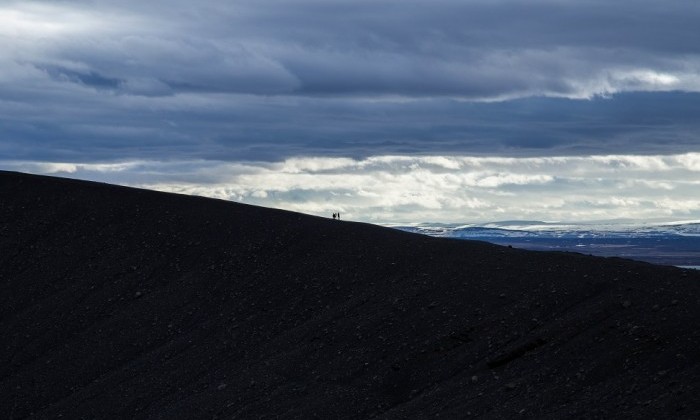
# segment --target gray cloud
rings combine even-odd
[[[209,159],[281,161],[291,156],[342,156],[463,154],[521,156],[580,155],[614,153],[668,154],[699,150],[700,114],[700,5],[695,1],[521,1],[394,0],[312,1],[149,1],[66,0],[60,1],[7,1],[0,4],[0,159],[66,162],[117,161],[136,159]]]
[[[700,16],[700,8],[695,1],[654,2],[650,1],[622,1],[613,3],[593,1],[468,1],[262,1],[138,2],[126,0],[118,3],[105,1],[17,2],[5,7],[13,11],[14,27],[8,41],[24,47],[17,55],[30,62],[56,66],[61,63],[83,67],[85,74],[97,74],[108,80],[123,80],[124,93],[140,93],[138,86],[155,81],[170,88],[160,93],[192,91],[295,95],[363,95],[445,96],[478,99],[540,95],[580,97],[634,90],[699,90],[700,36],[695,28]],[[40,30],[35,36],[21,33]]]
[[[152,159],[176,159],[279,160],[291,156],[340,156],[361,157],[378,154],[416,154],[425,155],[447,153],[514,156],[563,155],[619,153],[664,154],[698,150],[700,126],[700,95],[675,93],[622,94],[610,99],[599,98],[588,101],[549,98],[534,98],[503,102],[477,104],[446,99],[403,101],[373,101],[343,98],[303,98],[196,94],[155,97],[108,94],[81,84],[57,93],[51,100],[28,104],[19,99],[0,101],[0,112],[3,116],[3,140],[0,144],[0,155],[6,159],[69,161],[104,161],[139,158]]]

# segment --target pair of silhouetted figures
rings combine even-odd
[[[332,218],[333,216],[334,221],[335,219],[340,220],[340,213],[333,213]]]

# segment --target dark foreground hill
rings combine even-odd
[[[343,222],[215,200],[60,179],[0,172],[0,411],[2,418],[293,418],[540,418],[698,418],[700,411],[700,273],[630,261],[560,253],[536,253],[477,242],[437,239],[363,224]]]

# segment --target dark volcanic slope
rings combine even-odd
[[[208,199],[159,193],[77,181],[0,172],[0,412],[3,417],[76,418],[360,418],[515,418],[697,418],[700,413],[700,273],[675,268],[572,254],[536,253],[475,242],[429,238],[364,224],[344,222]]]

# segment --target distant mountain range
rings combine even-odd
[[[571,251],[609,257],[620,257],[640,260],[658,264],[700,267],[700,221],[691,221],[651,224],[653,223],[616,223],[612,222],[594,223],[552,223],[537,221],[502,221],[479,224],[423,224],[407,226],[392,226],[400,230],[432,236],[462,239],[479,240],[533,250],[548,250]]]

